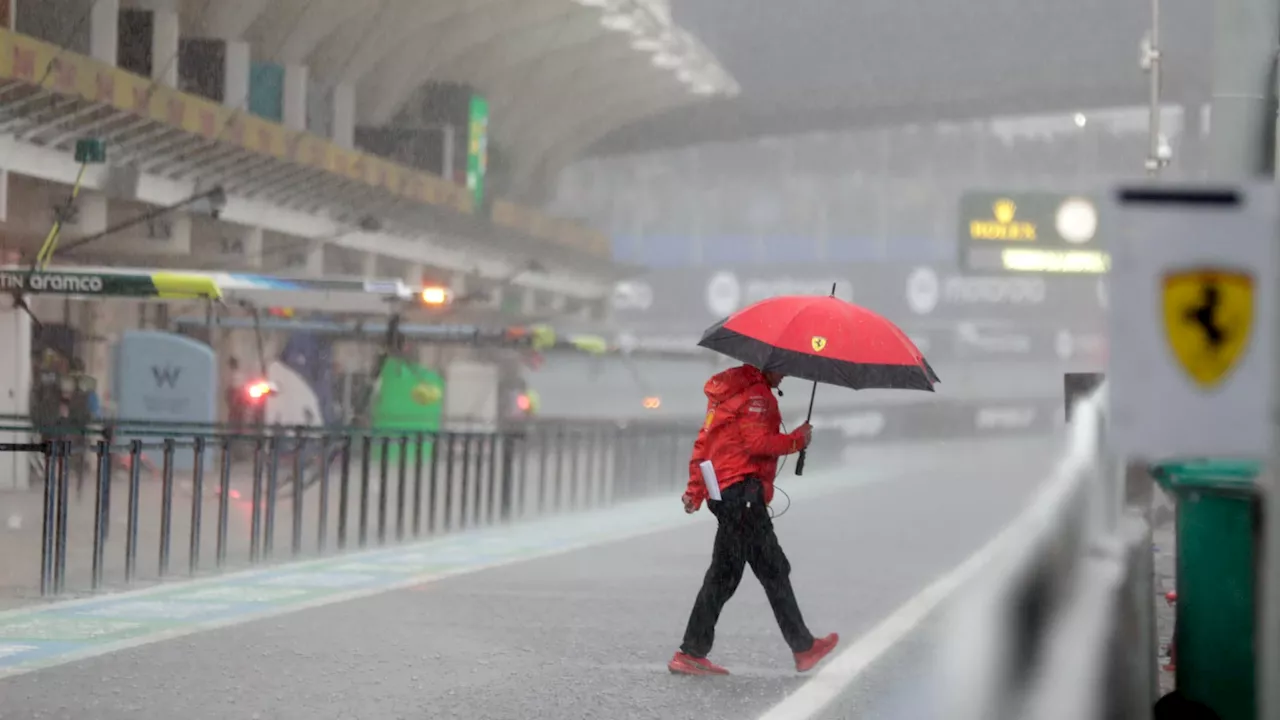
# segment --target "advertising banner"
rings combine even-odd
[[[1079,194],[1032,192],[1010,193],[981,191],[965,193],[960,199],[957,235],[963,266],[977,272],[1074,273],[1094,274],[1107,272],[1110,258],[1101,246],[1103,234],[1099,230],[1099,214],[1092,198]]]
[[[485,97],[473,94],[470,98],[467,139],[467,157],[466,180],[467,187],[472,193],[474,207],[483,207],[485,195],[485,181],[488,159],[489,103]]]
[[[1017,321],[1056,322],[1075,327],[1098,327],[1102,324],[1107,295],[1101,277],[985,274],[969,274],[957,268],[934,265],[826,264],[712,268],[664,269],[618,283],[612,298],[614,320],[622,328],[704,328],[742,307],[771,296],[792,294],[828,294],[835,283],[837,296],[873,310],[904,326],[914,321]]]
[[[1061,401],[1055,398],[981,401],[923,402],[905,404],[858,407],[847,411],[816,414],[813,420],[814,440],[808,454],[814,463],[841,462],[846,448],[889,443],[925,443],[972,439],[1037,436],[1049,435],[1064,423]],[[787,418],[797,422],[803,418]]]
[[[969,274],[952,267],[915,265],[839,264],[711,269],[664,270],[618,283],[613,291],[611,334],[618,348],[661,353],[695,347],[703,330],[737,309],[771,296],[791,294],[829,294],[834,283],[837,295],[877,312],[900,325],[932,362],[993,360],[1076,361],[1101,362],[1106,353],[1104,315],[1107,299],[1103,279],[1095,276],[999,275]]]

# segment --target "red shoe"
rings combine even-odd
[[[802,673],[810,670],[823,660],[837,645],[839,641],[838,633],[832,633],[824,637],[815,639],[813,646],[808,651],[795,653],[795,663],[797,671]]]
[[[728,675],[730,671],[704,658],[696,658],[681,652],[676,652],[672,659],[668,664],[669,671],[673,674],[679,674],[700,676],[711,675]]]

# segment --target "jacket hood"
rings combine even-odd
[[[740,393],[747,388],[759,384],[768,385],[764,375],[759,369],[751,366],[743,365],[723,371],[710,378],[704,386],[704,392],[710,401],[721,402]]]

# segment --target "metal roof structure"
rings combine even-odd
[[[1140,44],[1151,23],[1150,3],[1083,0],[1068,3],[1039,0],[865,0],[858,2],[808,0],[780,3],[769,0],[681,0],[675,20],[699,36],[743,85],[741,95],[675,110],[615,131],[591,148],[596,153],[632,152],[689,144],[865,126],[918,123],[1147,104],[1148,80],[1139,67]],[[1174,104],[1200,104],[1209,100],[1213,3],[1200,0],[1161,0],[1161,46],[1163,61],[1163,100]]]
[[[662,110],[737,91],[737,85],[693,36],[674,25],[665,0],[382,0],[181,0],[184,29],[188,35],[249,40],[257,57],[282,64],[305,64],[314,80],[331,87],[346,83],[356,87],[358,122],[376,126],[390,122],[425,82],[459,82],[473,86],[490,101],[492,138],[503,144],[514,159],[516,193],[557,171],[585,147],[613,129]]]

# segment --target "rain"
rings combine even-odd
[[[1162,325],[1128,333],[1142,293],[1108,279],[1137,268],[1151,227],[1237,238],[1215,219],[1152,220],[1117,200],[1119,187],[1204,207],[1203,188],[1275,173],[1274,0],[1106,2],[883,0],[0,0],[0,476],[0,719],[658,718],[791,720],[1144,716],[1193,718],[1197,701],[1227,720],[1252,720],[1265,685],[1221,680],[1195,659],[1222,656],[1223,677],[1253,677],[1252,624],[1230,625],[1212,646],[1192,618],[1206,606],[1253,618],[1248,593],[1188,594],[1198,482],[1254,489],[1255,466],[1194,467],[1130,452],[1126,392],[1182,397],[1134,369],[1145,351],[1207,388],[1269,361],[1251,268],[1168,276]],[[1193,323],[1175,327],[1174,299],[1213,341],[1214,362],[1198,360]],[[1204,587],[1238,587],[1250,563],[1225,561]],[[1221,558],[1253,558],[1254,542],[1223,529]],[[1246,182],[1240,229],[1271,209]]]

